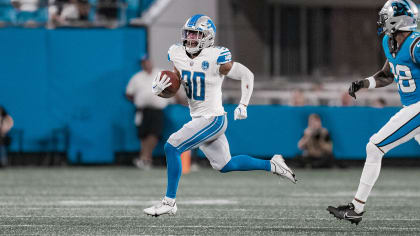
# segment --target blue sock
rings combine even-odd
[[[259,159],[246,155],[239,155],[231,158],[231,159],[223,168],[220,172],[224,173],[232,171],[241,171],[258,170],[262,170],[271,171],[271,164],[269,160],[265,160]]]
[[[168,179],[167,184],[167,188],[166,197],[170,198],[175,199],[179,181],[182,173],[182,166],[180,157],[180,153],[175,147],[168,143],[166,143],[164,147],[165,152],[166,156],[167,168],[167,177]]]

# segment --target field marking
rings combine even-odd
[[[280,230],[285,229],[311,230],[348,230],[348,227],[339,227],[317,226],[304,226],[300,227],[288,226],[255,226],[233,225],[220,225],[216,226],[200,225],[172,225],[168,226],[156,225],[150,225],[146,226],[139,226],[132,229],[139,228],[179,228],[186,229],[184,228],[201,229],[210,229],[208,228],[217,229],[229,229],[233,228],[242,229],[271,229],[276,229]],[[415,232],[420,231],[420,228],[414,228],[404,227],[400,228],[390,227],[383,227],[380,226],[376,227],[367,227],[359,228],[353,232],[360,232],[384,230],[392,231],[397,232],[404,232],[408,231],[411,232]],[[40,227],[58,227],[56,225],[39,224],[41,225],[0,225],[0,227],[14,227],[12,228],[21,227],[31,228]],[[74,225],[69,228],[95,228],[90,225]],[[121,228],[121,226],[108,225],[102,228]]]
[[[0,218],[145,218],[143,213],[139,215],[123,216],[113,216],[109,215],[105,216],[104,215],[92,216],[74,215],[70,216],[39,216],[35,215],[31,216],[25,215],[0,215]],[[305,218],[275,217],[239,217],[235,219],[243,219],[266,220],[297,220],[301,221],[303,220],[312,221],[310,220],[334,221],[335,219],[330,217],[328,218]],[[364,219],[363,222],[380,221],[420,221],[420,219],[405,219],[397,218],[399,219],[385,218],[380,218],[376,219]],[[230,217],[207,217],[181,217],[178,219],[233,219]],[[168,218],[171,219],[173,218]]]
[[[314,193],[312,192],[294,193],[286,196],[289,197],[342,197],[353,196],[355,192],[340,191],[342,192],[324,193]],[[420,197],[420,192],[416,191],[417,192],[409,191],[389,191],[383,192],[379,191],[375,191],[370,194],[370,196],[379,197],[403,197],[407,198],[408,197]]]
[[[36,203],[32,202],[22,203],[0,202],[0,206],[24,206],[28,205],[33,206],[55,206],[59,205],[64,206],[146,206],[155,204],[161,201],[149,201],[127,200],[63,200],[61,201],[37,202]],[[196,200],[187,200],[177,201],[178,204],[185,205],[234,205],[239,203],[235,200],[217,199],[208,199],[210,200],[202,199],[198,199]]]
[[[70,200],[66,201],[59,201],[58,204],[68,206],[92,206],[101,205],[99,206],[105,205],[110,206],[108,205],[115,206],[141,206],[152,205],[160,202],[158,201],[146,201],[124,200],[101,200],[97,201],[85,200]],[[178,204],[187,205],[230,205],[237,204],[237,201],[221,199],[214,199],[212,200],[189,200],[179,201]]]

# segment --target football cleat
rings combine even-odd
[[[286,164],[282,156],[283,155],[274,155],[272,159],[270,161],[273,167],[271,171],[275,174],[288,179],[295,184],[297,181],[293,172]]]
[[[166,197],[161,201],[161,202],[151,207],[144,209],[144,213],[151,216],[157,217],[164,214],[175,215],[177,211],[177,207],[176,204],[175,199],[170,199]]]
[[[346,220],[350,221],[353,225],[353,223],[357,225],[362,221],[362,216],[364,213],[365,212],[361,212],[360,214],[355,212],[354,204],[350,203],[347,205],[342,205],[337,207],[329,206],[328,205],[327,211],[335,217],[341,220],[343,219]]]

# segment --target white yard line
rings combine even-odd
[[[0,218],[112,218],[138,218],[142,218],[143,214],[139,215],[125,216],[115,216],[109,215],[105,216],[101,215],[95,216],[85,216],[81,215],[63,216],[40,216],[32,215],[34,216],[20,215],[0,215]],[[266,220],[296,220],[303,221],[301,220],[312,221],[316,221],[320,220],[327,221],[335,221],[335,219],[330,217],[328,218],[305,218],[275,217],[239,217],[236,219],[243,219]],[[363,222],[378,221],[420,221],[420,219],[410,219],[412,218],[405,219],[397,218],[399,219],[385,218],[378,219],[364,219]],[[183,217],[179,219],[233,219],[230,217]],[[165,215],[164,218],[168,218]]]
[[[24,206],[28,205],[33,206],[52,206],[56,205],[65,206],[146,206],[155,204],[160,201],[148,201],[126,200],[60,200],[62,201],[34,202],[18,203],[4,202],[0,202],[0,206]],[[238,202],[234,200],[216,199],[199,199],[195,200],[187,200],[177,201],[178,204],[185,205],[231,205],[238,204]]]
[[[285,229],[311,230],[348,230],[348,227],[327,227],[319,226],[309,227],[311,226],[305,227],[283,226],[274,226],[276,227],[268,226],[255,226],[233,225],[222,225],[217,226],[199,225],[170,225],[166,226],[162,225],[150,225],[146,226],[139,226],[132,228],[166,228],[170,229],[179,228],[183,229],[187,228],[196,229],[230,229],[234,228],[241,229],[269,229],[274,229],[278,230]],[[420,231],[420,228],[414,227],[415,228],[403,227],[398,228],[392,227],[382,227],[363,227],[354,232],[365,232],[383,230],[393,231],[397,232],[401,232],[410,231],[408,232]],[[11,227],[15,228],[22,227],[32,228],[41,227],[52,227],[56,228],[58,225],[50,225],[43,224],[39,225],[0,225],[0,227]],[[88,225],[73,225],[69,228],[92,228],[92,226]],[[121,228],[121,226],[111,225],[107,225],[106,227],[100,226],[106,228]]]

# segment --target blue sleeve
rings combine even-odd
[[[413,41],[413,42],[410,48],[410,55],[414,63],[419,65],[420,63],[420,36]]]
[[[217,64],[219,65],[227,63],[232,61],[231,51],[230,53],[229,49],[225,48],[221,48],[220,52],[217,59]]]

